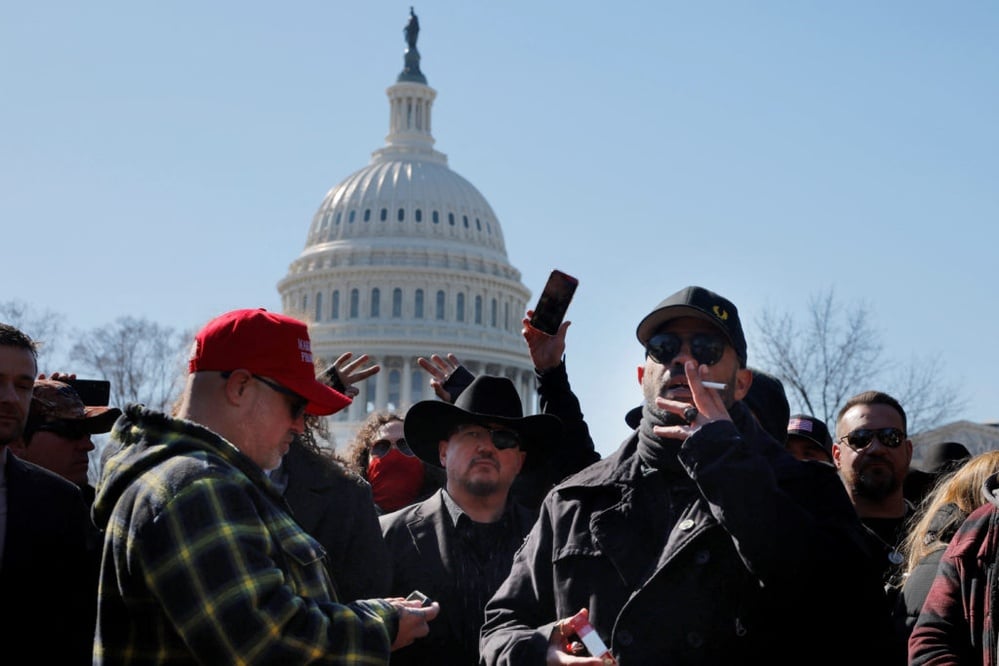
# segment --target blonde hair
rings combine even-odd
[[[941,531],[946,531],[960,524],[968,515],[987,501],[983,486],[986,479],[993,474],[999,472],[999,451],[988,451],[970,458],[955,470],[937,480],[913,517],[910,529],[900,549],[906,557],[906,571],[910,572],[926,555],[946,547],[947,543],[931,532],[930,527],[937,513],[949,503],[958,507]]]

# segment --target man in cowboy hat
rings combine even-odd
[[[535,513],[509,499],[510,488],[519,473],[542,462],[545,447],[561,438],[561,424],[557,417],[545,414],[523,416],[521,400],[511,379],[481,374],[461,394],[454,404],[435,400],[421,401],[409,408],[404,421],[405,438],[411,449],[423,460],[446,469],[446,486],[426,500],[379,518],[393,561],[393,578],[389,594],[404,596],[417,589],[440,604],[441,611],[428,636],[393,654],[392,665],[436,663],[478,665],[478,640],[485,603],[508,574],[514,554],[533,524]]]

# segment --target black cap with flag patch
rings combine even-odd
[[[795,414],[789,418],[787,429],[787,433],[788,437],[795,436],[807,439],[821,447],[832,456],[832,439],[829,431],[824,421],[806,414]]]

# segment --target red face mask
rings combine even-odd
[[[371,458],[368,467],[368,480],[372,487],[374,501],[385,512],[395,511],[414,502],[423,483],[424,471],[422,460],[416,456],[405,455],[393,446],[384,456]]]

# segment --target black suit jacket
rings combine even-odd
[[[440,613],[429,625],[429,634],[408,647],[393,652],[391,659],[393,666],[401,665],[446,664],[450,666],[475,665],[478,661],[462,653],[459,641],[454,639],[462,629],[455,611],[462,608],[460,582],[449,559],[448,539],[453,532],[441,490],[422,502],[380,517],[383,535],[391,553],[393,577],[389,595],[404,597],[414,590],[419,590],[440,604]],[[515,502],[512,506],[514,524],[522,539],[527,536],[537,514]]]
[[[386,597],[391,574],[389,552],[383,541],[370,486],[365,480],[335,461],[315,453],[295,441],[281,462],[287,473],[287,485],[284,496],[299,524],[324,547],[327,553],[327,564],[341,602]]]
[[[0,568],[0,643],[25,655],[25,663],[91,664],[97,604],[94,553],[88,546],[88,531],[91,520],[80,491],[74,484],[39,466],[21,460],[8,451],[5,468],[7,491],[7,519],[3,558]]]

